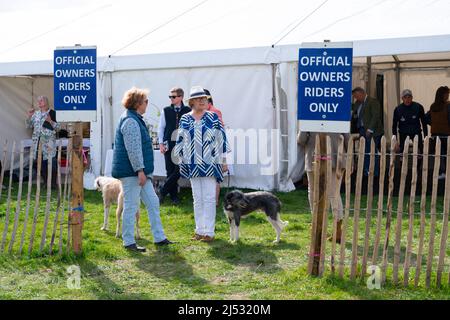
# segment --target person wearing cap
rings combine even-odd
[[[398,152],[403,152],[405,141],[408,136],[412,141],[417,134],[418,137],[419,145],[419,152],[422,153],[423,149],[423,145],[422,130],[425,137],[428,135],[428,130],[425,118],[425,114],[423,106],[419,103],[414,101],[411,89],[404,89],[401,94],[402,103],[395,108],[393,116],[392,134],[396,136],[399,135],[399,140],[400,142]]]
[[[356,120],[356,125],[359,135],[365,138],[366,141],[365,146],[364,175],[368,176],[369,172],[370,158],[369,156],[372,138],[374,140],[376,150],[380,150],[381,138],[384,133],[382,118],[382,110],[378,100],[367,95],[366,91],[362,87],[357,87],[352,90],[352,95],[354,99],[354,103],[352,105],[352,118]],[[374,175],[376,178],[379,174],[379,159],[377,155],[375,158],[375,164]]]
[[[223,120],[222,113],[219,109],[214,106],[213,101],[211,94],[209,90],[204,88],[204,90],[207,95],[208,102],[208,106],[207,111],[213,112],[216,113],[219,118],[220,122],[221,122],[223,127],[225,127],[224,124]],[[219,204],[220,188],[220,183],[217,183],[216,186],[216,206],[220,205]]]
[[[214,241],[215,231],[216,203],[215,191],[216,189],[216,184],[223,181],[223,172],[227,171],[226,160],[225,154],[228,152],[228,147],[224,128],[216,113],[207,111],[208,103],[207,98],[208,96],[201,86],[193,86],[190,91],[189,102],[192,111],[182,116],[180,122],[174,153],[180,166],[180,170],[181,176],[190,180],[192,189],[195,224],[196,224],[195,233],[192,239],[207,242]]]
[[[179,204],[178,191],[178,181],[180,177],[179,169],[178,165],[174,164],[171,158],[171,153],[175,145],[175,142],[172,137],[173,132],[178,129],[181,116],[191,111],[191,109],[183,104],[184,92],[180,87],[175,87],[170,90],[169,98],[171,102],[170,106],[165,107],[161,115],[158,130],[158,139],[160,151],[165,156],[166,178],[164,185],[159,190],[158,195],[161,203],[163,202],[166,195],[169,194],[173,204]]]

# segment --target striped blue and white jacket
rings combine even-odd
[[[188,179],[196,177],[215,177],[218,182],[223,182],[222,164],[224,163],[225,154],[230,151],[229,149],[224,128],[216,113],[206,111],[200,120],[196,121],[191,113],[185,114],[181,117],[175,146],[172,156],[172,160],[176,163],[180,165],[180,172],[181,176]]]

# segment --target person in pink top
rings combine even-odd
[[[221,122],[223,126],[224,124],[222,116],[222,112],[213,105],[213,100],[209,90],[204,88],[205,93],[209,96],[207,96],[208,100],[208,106],[207,111],[213,112],[217,114],[219,118],[219,119]]]
[[[204,92],[207,94],[208,104],[207,111],[213,112],[217,114],[220,121],[225,128],[222,116],[222,112],[213,105],[213,100],[211,94],[209,90],[204,88]],[[220,187],[220,183],[217,183],[216,186],[216,206],[220,205],[219,204]]]

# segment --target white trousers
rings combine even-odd
[[[342,220],[344,218],[343,205],[341,196],[335,197],[336,186],[340,191],[341,182],[342,184],[343,173],[336,185],[336,181],[335,177],[336,175],[336,171],[334,168],[332,171],[332,182],[330,188],[331,195],[329,195],[329,200],[331,204],[333,215],[336,211],[338,220]],[[311,212],[313,212],[313,205],[314,193],[313,189],[314,183],[314,171],[307,171],[308,185],[308,195]]]
[[[215,232],[216,204],[216,177],[197,177],[195,178],[190,178],[193,196],[194,215],[196,226],[195,233],[201,235],[206,235],[212,237],[214,236]]]

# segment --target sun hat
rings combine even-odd
[[[203,87],[199,86],[195,86],[191,87],[189,96],[190,97],[186,100],[189,101],[192,99],[199,98],[203,97],[208,98],[208,94],[205,91]]]

